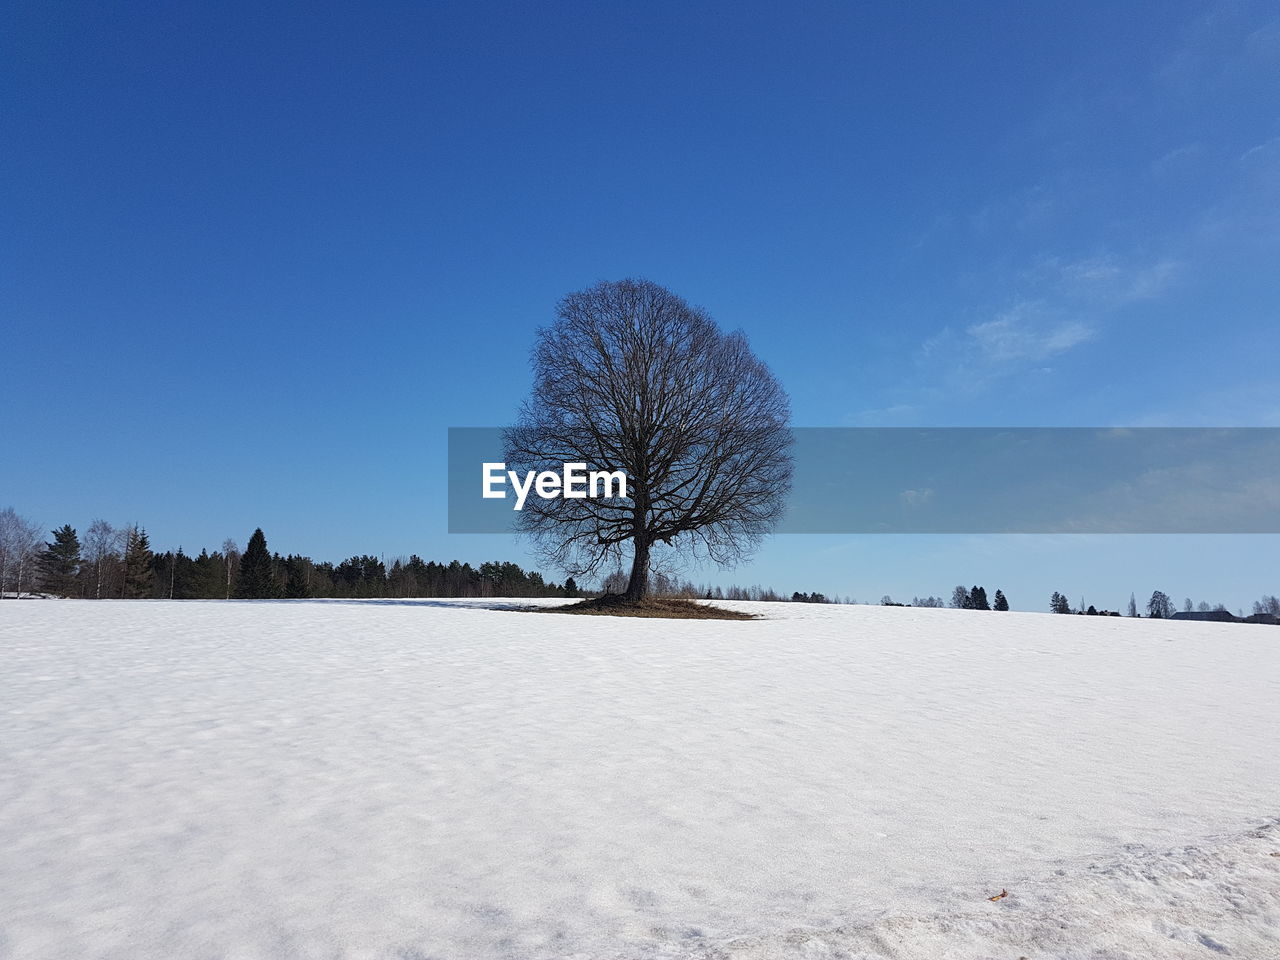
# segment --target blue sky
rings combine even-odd
[[[529,388],[528,348],[559,296],[603,279],[645,275],[708,309],[726,327],[741,327],[790,392],[799,426],[1280,426],[1275,334],[1280,292],[1280,14],[1272,3],[1085,4],[813,4],[809,5],[391,4],[297,7],[266,4],[10,4],[1,30],[5,229],[0,234],[0,502],[45,524],[141,521],[159,546],[209,547],[263,525],[273,548],[336,559],[358,551],[476,559],[526,556],[506,539],[445,534],[445,428],[506,423]],[[773,538],[749,568],[694,576],[874,598],[947,591],[957,582],[1003,585],[1017,607],[1040,608],[1052,589],[1113,606],[1156,589],[1238,607],[1277,590],[1277,537],[788,537]]]

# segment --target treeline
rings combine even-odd
[[[117,529],[104,520],[93,521],[83,541],[70,524],[53,531],[53,540],[40,540],[39,529],[7,509],[0,513],[0,595],[42,592],[66,597],[96,599],[117,598],[186,599],[511,597],[574,597],[579,592],[572,578],[561,584],[545,581],[541,574],[508,562],[469,563],[424,561],[417,555],[394,559],[389,566],[381,558],[369,555],[353,556],[335,565],[299,555],[269,552],[262,529],[255,530],[243,552],[229,539],[217,550],[190,555],[182,550],[153,552],[146,530],[132,524]]]
[[[931,595],[922,598],[915,596],[909,604],[896,602],[888,595],[882,596],[881,605],[887,606],[906,607],[942,608],[949,606],[955,609],[961,609],[1006,611],[1010,610],[1007,598],[1001,589],[997,589],[993,597],[989,599],[985,587],[978,585],[967,587],[958,584],[954,589],[948,603],[941,598]]]
[[[1150,619],[1187,619],[1280,624],[1280,597],[1265,594],[1260,600],[1254,602],[1252,614],[1247,617],[1241,609],[1233,616],[1222,603],[1212,604],[1202,601],[1195,605],[1190,597],[1184,599],[1181,611],[1177,609],[1169,595],[1160,590],[1155,590],[1145,605],[1146,617]],[[1078,606],[1072,607],[1066,595],[1055,590],[1050,597],[1049,609],[1051,613],[1060,614],[1122,616],[1119,611],[1099,610],[1093,605],[1086,606],[1082,597]],[[1131,593],[1125,616],[1132,618],[1142,617],[1135,594]]]
[[[473,567],[469,563],[424,561],[417,555],[392,559],[389,566],[381,557],[357,554],[335,565],[300,555],[269,552],[262,529],[255,530],[242,553],[234,539],[224,540],[221,548],[192,555],[182,550],[154,552],[147,531],[134,523],[116,527],[104,520],[94,520],[83,537],[69,524],[52,531],[52,540],[44,540],[41,528],[7,508],[0,512],[0,595],[40,592],[73,598],[224,599],[301,598],[575,597],[626,590],[627,574],[617,570],[604,578],[599,591],[580,588],[572,576],[561,583],[545,580],[539,571],[526,571],[515,563],[496,561]],[[819,592],[786,594],[761,586],[700,586],[658,570],[652,574],[651,593],[657,596],[729,600],[790,601],[818,603],[853,602],[851,598],[829,599]]]
[[[261,529],[255,530],[243,553],[230,538],[212,552],[204,548],[193,557],[182,550],[154,552],[146,530],[131,523],[118,528],[104,520],[94,520],[82,538],[69,524],[52,531],[52,540],[44,540],[42,528],[7,508],[0,511],[0,597],[41,592],[75,598],[233,599],[292,598],[576,597],[599,592],[581,589],[572,577],[559,584],[514,563],[495,561],[473,566],[468,563],[424,561],[416,554],[387,562],[374,555],[355,555],[335,565],[300,555],[271,553]],[[784,593],[758,585],[702,586],[655,570],[650,589],[655,596],[697,599],[856,604],[852,597],[836,598],[816,591]],[[1144,606],[1146,618],[1158,619],[1180,618],[1280,624],[1280,597],[1268,594],[1253,604],[1252,615],[1231,614],[1224,605],[1185,599],[1180,612],[1166,592],[1155,590]],[[1010,603],[1001,588],[989,599],[985,587],[959,585],[946,602],[938,596],[913,597],[910,604],[897,603],[887,594],[879,601],[884,605],[1007,611]],[[1055,614],[1117,616],[1121,613],[1080,603],[1074,607],[1062,591],[1053,591],[1048,608]],[[604,593],[622,593],[628,576],[619,569],[604,578],[601,587]],[[1130,595],[1126,617],[1141,617],[1135,594]]]

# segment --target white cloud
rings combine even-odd
[[[1013,297],[991,317],[959,328],[948,326],[926,339],[917,351],[916,366],[925,382],[918,385],[913,410],[921,403],[937,402],[950,396],[975,394],[998,381],[1039,377],[1054,372],[1049,362],[1095,339],[1126,305],[1165,296],[1178,280],[1181,262],[1171,259],[1142,260],[1104,253],[1086,257],[1042,256],[1012,278]]]
[[[1181,264],[1171,258],[1144,263],[1126,262],[1112,253],[1073,260],[1051,257],[1041,258],[1023,277],[1029,285],[1045,288],[1067,301],[1089,306],[1095,310],[1110,310],[1128,303],[1158,298],[1168,291],[1177,278]]]
[[[1204,154],[1204,146],[1200,143],[1196,142],[1183,145],[1170,150],[1151,162],[1148,169],[1152,176],[1159,178],[1168,177],[1187,170]]]
[[[1091,339],[1094,335],[1094,329],[1079,320],[1054,318],[1046,304],[1035,302],[1020,302],[993,320],[971,326],[966,331],[972,346],[983,359],[995,364],[1040,363]]]
[[[1277,136],[1254,146],[1245,151],[1240,158],[1240,162],[1246,166],[1255,164],[1268,167],[1275,163],[1280,154],[1280,136]]]

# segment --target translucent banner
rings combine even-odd
[[[786,511],[775,532],[792,534],[929,533],[1280,533],[1280,428],[794,428],[794,472]],[[620,464],[584,464],[554,478],[510,476],[503,468],[503,427],[449,429],[448,519],[450,533],[512,533],[521,489],[527,497],[590,491],[590,471],[617,471]]]

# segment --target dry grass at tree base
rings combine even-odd
[[[730,610],[686,599],[666,598],[648,598],[641,600],[628,600],[619,595],[607,595],[563,606],[530,608],[538,612],[561,613],[585,615],[685,619],[724,620],[753,620],[758,618],[754,614]]]

